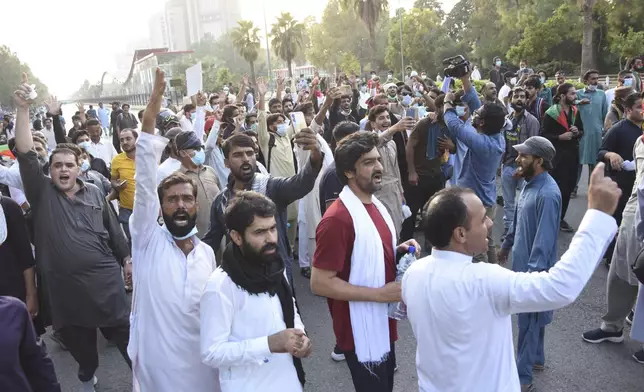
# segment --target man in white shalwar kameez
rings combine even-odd
[[[133,391],[148,392],[220,392],[217,370],[202,364],[199,352],[200,328],[200,298],[208,277],[216,267],[215,257],[212,249],[197,238],[195,225],[198,207],[209,208],[209,206],[198,206],[196,195],[197,189],[191,179],[180,173],[172,174],[160,183],[161,192],[157,192],[157,164],[169,139],[154,135],[155,118],[160,109],[165,87],[164,73],[157,69],[154,89],[144,115],[142,133],[137,141],[136,184],[134,210],[130,220],[132,244],[134,288],[128,353],[133,362]],[[165,225],[159,226],[156,219],[161,208]]]

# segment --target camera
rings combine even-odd
[[[447,66],[444,70],[444,74],[446,77],[459,78],[463,77],[471,71],[471,67],[470,62],[465,59],[461,54],[457,56],[451,57],[443,60],[443,65]]]

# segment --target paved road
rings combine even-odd
[[[638,343],[628,340],[623,344],[590,345],[582,341],[581,333],[587,329],[597,327],[605,308],[605,283],[608,269],[600,264],[585,290],[574,304],[555,313],[555,321],[547,328],[546,341],[546,372],[536,375],[535,382],[541,392],[640,392],[644,390],[644,367],[638,364],[631,358],[632,352],[639,348]],[[314,343],[314,354],[304,362],[307,378],[307,391],[322,392],[353,391],[350,376],[346,363],[333,363],[329,355],[334,343],[334,339],[326,301],[311,294],[306,279],[296,276],[296,287],[305,325]],[[131,391],[131,374],[115,347],[106,345],[102,340],[99,344],[101,365],[96,373],[100,381],[96,391],[102,392]],[[399,339],[396,352],[400,369],[396,375],[395,391],[417,391],[417,378],[414,365],[415,342],[408,322],[401,322],[399,329]],[[47,341],[64,391],[73,391],[76,384],[76,365],[69,354],[60,350],[53,342]],[[567,220],[573,225],[578,225],[586,208],[586,190],[584,185],[577,199],[572,200]],[[567,249],[573,234],[560,233],[559,238],[560,254]],[[502,213],[498,212],[495,223],[497,228],[502,227]],[[584,174],[582,182],[588,177]]]

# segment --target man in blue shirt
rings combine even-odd
[[[493,220],[496,212],[496,173],[501,161],[502,156],[505,151],[505,140],[502,132],[505,122],[505,112],[503,107],[491,102],[480,106],[480,101],[467,73],[462,79],[464,94],[461,100],[468,105],[457,107],[454,102],[456,95],[450,92],[446,96],[444,102],[444,120],[447,126],[447,133],[454,141],[463,143],[467,148],[457,180],[457,186],[472,189],[484,204],[487,216]],[[488,253],[475,257],[475,261],[482,261],[496,263],[496,251],[491,230],[488,234]],[[466,111],[481,106],[474,111],[471,124],[460,119],[457,110]]]
[[[536,272],[547,271],[557,262],[557,239],[561,210],[561,195],[558,185],[548,172],[553,167],[552,162],[557,152],[550,141],[540,136],[535,136],[527,139],[524,143],[513,146],[518,154],[516,161],[518,173],[527,181],[519,198],[512,223],[498,256],[499,262],[504,264],[511,249],[512,255],[512,269],[516,272]],[[522,392],[531,390],[533,369],[543,370],[545,361],[544,348],[544,338],[545,326],[552,321],[553,311],[535,313],[522,313],[518,315],[517,367],[521,384]]]

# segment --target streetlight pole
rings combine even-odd
[[[399,25],[400,39],[400,44],[401,64],[401,81],[405,81],[405,74],[403,49],[403,20],[404,10],[402,7],[401,1],[399,1],[400,6],[399,11],[400,9],[399,15],[400,21]]]
[[[267,60],[268,72],[269,82],[272,83],[272,73],[270,55],[269,37],[268,39],[269,33],[267,28],[266,9],[266,1],[268,0],[263,0],[262,5],[263,3],[263,13],[265,28],[266,46],[267,56]]]

